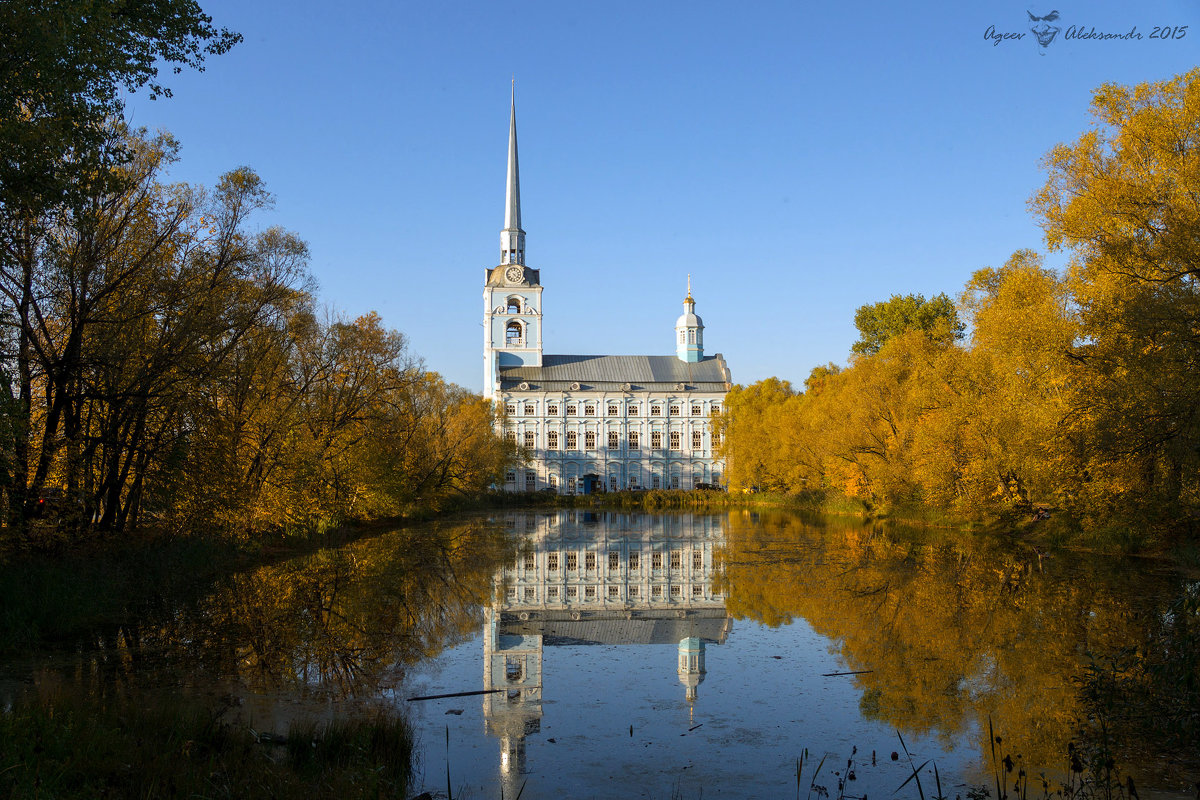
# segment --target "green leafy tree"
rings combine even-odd
[[[932,339],[947,342],[961,338],[965,328],[959,320],[953,301],[944,293],[940,293],[927,301],[922,294],[894,295],[888,300],[862,306],[856,311],[854,323],[860,334],[860,339],[851,347],[854,353],[868,355],[876,354],[888,340],[912,330],[920,330]]]
[[[47,206],[88,196],[97,177],[114,177],[96,168],[121,154],[108,135],[109,121],[122,115],[122,91],[150,90],[151,96],[171,95],[158,73],[164,65],[179,73],[184,66],[202,70],[206,56],[224,53],[241,40],[240,35],[215,26],[194,0],[147,0],[143,2],[107,2],[103,0],[24,0],[0,3],[0,209],[10,213],[37,214]]]

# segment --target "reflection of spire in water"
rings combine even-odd
[[[704,655],[706,644],[723,644],[732,628],[723,597],[715,582],[714,551],[724,540],[719,518],[710,516],[564,512],[512,514],[508,519],[513,532],[527,535],[516,563],[496,576],[492,606],[485,612],[484,649],[484,688],[505,690],[484,696],[484,710],[487,732],[501,740],[501,772],[507,796],[521,784],[516,776],[527,771],[525,737],[540,731],[543,646],[611,644],[649,644],[676,645],[679,655],[679,680],[684,684],[690,712],[705,674]]]

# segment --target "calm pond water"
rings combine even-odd
[[[1075,554],[1046,556],[993,541],[956,539],[849,520],[786,514],[659,515],[552,511],[511,513],[402,531],[230,577],[201,596],[142,611],[65,651],[0,666],[0,697],[61,684],[195,695],[228,705],[230,720],[284,735],[291,721],[389,708],[410,714],[421,738],[422,789],[446,792],[447,774],[455,797],[592,798],[796,797],[796,760],[806,753],[803,793],[819,760],[826,758],[815,783],[833,797],[891,796],[921,764],[925,796],[934,796],[934,766],[948,798],[992,780],[988,721],[1003,740],[997,755],[1009,754],[1033,774],[1066,767],[1068,742],[1088,713],[1127,718],[1137,653],[1178,652],[1179,602],[1195,604],[1200,584],[1175,572]],[[1194,780],[1200,747],[1159,729],[1122,735],[1117,753],[1143,790],[1178,791]],[[911,782],[898,795],[919,796]]]

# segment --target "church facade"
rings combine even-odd
[[[585,493],[633,488],[692,488],[722,484],[722,467],[713,450],[712,415],[719,414],[732,377],[722,355],[704,356],[704,327],[689,289],[673,331],[674,355],[544,355],[541,271],[525,266],[525,233],[521,225],[515,98],[510,113],[505,215],[500,264],[486,270],[484,292],[484,394],[503,410],[504,435],[527,451],[530,460],[505,476],[505,488],[511,491],[553,490],[562,493]]]

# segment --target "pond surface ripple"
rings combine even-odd
[[[1069,742],[1095,741],[1102,721],[1118,764],[1135,777],[1143,795],[1184,790],[1195,779],[1200,747],[1186,737],[1188,712],[1160,683],[1195,656],[1197,582],[1175,572],[1075,554],[1048,555],[1008,543],[797,514],[670,515],[532,510],[404,530],[228,577],[198,596],[145,610],[64,650],[0,665],[0,705],[22,692],[69,684],[96,693],[127,691],[182,693],[224,705],[229,721],[284,735],[290,722],[386,710],[411,715],[421,741],[422,789],[445,791],[447,766],[454,797],[505,798],[779,798],[797,795],[797,760],[805,758],[801,792],[812,797],[890,796],[924,762],[924,794],[934,797],[934,763],[949,799],[993,780],[988,723],[1003,737],[999,748],[1032,775],[1064,776]],[[1156,702],[1168,711],[1149,724],[1143,719]],[[473,693],[411,702],[406,698]],[[919,795],[911,782],[899,796]]]

